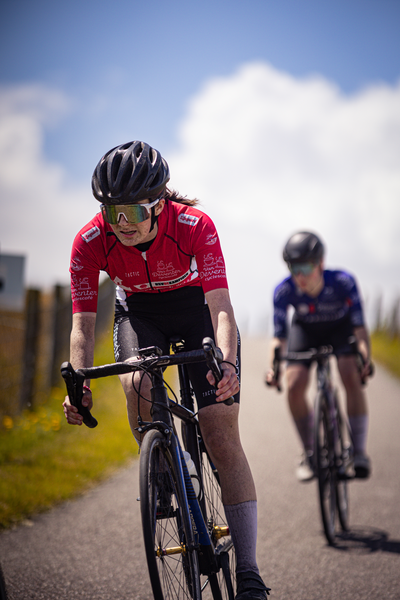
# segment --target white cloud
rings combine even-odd
[[[281,258],[281,248],[292,231],[310,228],[320,233],[328,246],[327,265],[346,268],[356,274],[366,295],[371,296],[379,289],[388,294],[396,293],[400,285],[400,86],[375,85],[352,96],[344,96],[336,86],[321,77],[298,79],[278,71],[263,62],[243,66],[233,76],[211,80],[191,102],[180,130],[180,149],[169,161],[172,173],[172,183],[183,193],[200,198],[206,211],[213,216],[223,240],[236,309],[243,317],[270,312],[272,288],[285,273]]]
[[[364,294],[372,301],[380,290],[387,297],[399,293],[400,277],[400,83],[394,87],[378,84],[350,96],[344,96],[335,85],[321,77],[297,79],[264,63],[246,64],[230,77],[210,80],[191,101],[179,131],[180,151],[166,157],[171,167],[173,185],[183,193],[201,198],[203,208],[215,219],[222,239],[236,313],[241,324],[248,322],[253,330],[262,320],[270,322],[272,287],[287,273],[281,258],[282,245],[293,231],[304,228],[317,230],[327,243],[327,265],[344,267],[356,274]],[[96,207],[88,185],[76,185],[62,165],[48,159],[43,149],[47,130],[57,128],[71,111],[79,109],[62,92],[39,85],[0,88],[0,195],[2,208],[0,226],[0,251],[10,253],[26,253],[28,257],[27,284],[44,286],[68,282],[68,268],[71,243],[79,228],[92,217]],[[125,115],[113,124],[121,129]]]
[[[27,258],[27,284],[47,287],[59,282],[68,283],[69,254],[73,238],[79,227],[94,214],[90,191],[70,184],[63,166],[46,160],[43,149],[45,129],[56,125],[71,108],[71,101],[56,90],[36,85],[28,85],[15,88],[0,88],[0,193],[1,201],[0,250],[5,253],[25,254]]]

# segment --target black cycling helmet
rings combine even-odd
[[[161,196],[170,178],[168,165],[159,152],[143,142],[133,141],[113,148],[103,156],[96,167],[92,177],[92,190],[96,199],[105,204],[132,204],[144,199],[154,200]]]
[[[307,232],[297,232],[290,237],[285,246],[283,252],[283,258],[288,264],[314,262],[315,263],[319,262],[322,258],[324,254],[324,247],[322,242],[315,233]]]

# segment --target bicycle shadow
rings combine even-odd
[[[338,533],[335,538],[335,544],[334,548],[337,550],[355,553],[366,554],[380,552],[384,552],[400,554],[400,540],[389,540],[389,534],[385,531],[370,527],[352,527],[350,531]]]

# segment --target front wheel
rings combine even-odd
[[[205,448],[204,443],[200,437],[199,441],[201,461],[202,481],[203,497],[201,503],[203,512],[210,536],[214,544],[219,565],[219,571],[210,577],[210,587],[212,591],[212,595],[207,595],[206,588],[203,593],[203,597],[205,600],[211,597],[215,600],[234,600],[235,595],[234,591],[236,580],[236,558],[235,549],[229,531],[222,500],[219,475],[208,454]]]
[[[169,448],[166,448],[164,435],[157,430],[151,430],[146,435],[142,445],[140,459],[140,496],[143,536],[150,579],[155,600],[201,600],[200,577],[197,550],[189,547],[188,541],[191,537],[191,523],[181,485],[179,473]]]
[[[5,581],[1,565],[0,566],[0,600],[7,600],[7,595]]]
[[[337,481],[337,506],[340,525],[343,531],[349,531],[349,507],[348,480],[353,469],[353,448],[350,430],[346,421],[343,417],[335,393],[335,401],[337,418],[338,438],[338,454],[340,463],[339,465]]]
[[[327,540],[330,545],[334,545],[336,514],[336,479],[335,456],[333,438],[333,434],[329,416],[327,400],[323,392],[319,392],[316,403],[315,418],[315,465],[318,482],[319,497],[322,521],[324,530]]]

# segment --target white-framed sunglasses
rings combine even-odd
[[[131,224],[143,222],[149,218],[150,214],[150,209],[156,205],[161,200],[158,198],[152,202],[144,204],[113,205],[107,204],[101,204],[100,208],[104,219],[107,223],[115,225],[119,223],[121,216],[123,216],[127,222]]]

